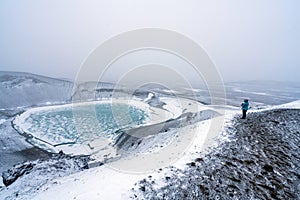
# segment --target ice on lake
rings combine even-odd
[[[54,147],[62,145],[68,145],[81,144],[87,141],[92,141],[100,137],[109,140],[117,136],[116,132],[121,129],[127,129],[139,126],[147,122],[148,115],[146,110],[129,104],[121,103],[97,102],[99,103],[79,104],[80,105],[73,104],[58,106],[52,106],[36,109],[29,110],[15,119],[15,127],[22,133],[33,138],[32,142],[44,143]]]

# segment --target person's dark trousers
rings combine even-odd
[[[243,113],[242,119],[246,119],[246,112],[248,111],[243,109],[242,111]]]

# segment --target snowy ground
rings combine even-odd
[[[232,126],[227,128],[225,135],[228,140],[220,141],[219,145],[210,152],[204,156],[199,155],[188,163],[185,168],[181,169],[175,168],[168,168],[163,171],[163,176],[157,179],[156,177],[148,177],[140,181],[135,187],[131,195],[132,199],[300,199],[300,159],[299,155],[300,135],[300,101],[291,103],[281,106],[277,106],[272,109],[250,113],[247,119],[244,120],[234,117]]]
[[[11,126],[11,122],[17,114],[32,106],[30,99],[18,100],[14,109],[7,103],[14,93],[11,91],[16,90],[21,95],[28,90],[33,83],[35,90],[46,90],[50,87],[70,88],[70,82],[49,79],[30,74],[0,73],[0,91],[10,91],[9,96],[1,103],[0,118],[0,154],[0,173],[15,164],[23,161],[41,159],[33,162],[34,167],[6,188],[0,182],[0,199],[128,199],[133,198],[142,199],[157,198],[164,199],[168,198],[173,199],[208,197],[218,198],[216,191],[220,190],[223,198],[241,197],[236,187],[252,198],[257,198],[255,191],[266,199],[275,198],[298,198],[288,193],[300,191],[296,181],[299,181],[299,157],[293,157],[299,146],[299,110],[286,110],[291,108],[300,109],[300,101],[274,106],[273,100],[276,104],[290,102],[300,98],[295,85],[285,93],[279,93],[280,89],[270,93],[266,91],[260,91],[258,87],[251,92],[251,84],[244,85],[247,91],[241,90],[238,83],[231,83],[227,88],[228,97],[227,102],[230,106],[220,107],[213,105],[208,105],[208,98],[203,90],[194,90],[200,94],[197,100],[190,97],[188,91],[177,95],[181,97],[176,99],[157,89],[151,90],[151,94],[159,95],[159,98],[152,98],[149,92],[138,91],[133,99],[137,101],[143,101],[152,106],[156,106],[173,112],[173,119],[161,126],[160,122],[161,116],[157,115],[156,121],[159,125],[139,127],[121,135],[116,146],[118,157],[113,159],[108,159],[104,165],[98,162],[89,163],[90,169],[79,168],[73,158],[51,159],[52,155],[40,149],[34,148],[23,139]],[[272,144],[282,149],[281,141],[288,142],[289,137],[281,140],[279,136],[284,136],[284,132],[288,132],[293,139],[290,149],[284,151],[290,156],[289,161],[276,166],[264,151],[265,156],[258,158],[251,148],[256,146],[262,148],[265,141],[263,137],[251,137],[253,128],[255,133],[266,132],[271,139],[274,131],[278,140],[273,143],[266,147],[272,149]],[[78,86],[77,92],[84,91],[82,98],[91,101],[109,97],[112,89],[110,84],[103,84],[93,90],[95,83],[85,83]],[[238,106],[242,97],[248,97],[254,108],[245,122],[240,120],[234,115],[240,112]],[[244,170],[243,162],[250,159],[249,167],[254,159],[254,164],[253,168],[259,172]],[[47,95],[40,94],[44,97],[37,99],[35,104],[41,106],[47,105]],[[213,186],[218,181],[225,178],[221,174],[227,174],[231,179],[219,184],[221,189]],[[252,173],[251,178],[247,178],[239,184],[231,184],[234,179],[242,179]],[[217,154],[224,151],[229,157],[223,161]],[[249,154],[255,156],[244,160],[237,154],[246,155]],[[51,101],[55,103],[64,101],[54,95]],[[251,191],[247,193],[246,186],[250,184],[259,186],[253,186]],[[244,161],[235,161],[231,164],[227,163],[234,157]],[[273,126],[261,128],[260,123]],[[100,91],[92,98],[95,90]],[[250,136],[249,142],[243,135]],[[211,129],[221,124],[215,131]],[[281,186],[277,184],[281,181],[285,183]],[[265,177],[263,170],[269,173]],[[68,94],[68,98],[72,96],[77,94]],[[175,112],[179,107],[181,112]],[[269,118],[263,119],[266,114]],[[218,133],[212,136],[211,132]],[[223,164],[227,170],[222,169]],[[270,179],[270,172],[271,176],[276,179]],[[240,136],[239,132],[245,132]],[[218,141],[214,140],[218,135]],[[272,109],[282,109],[277,111]]]
[[[61,199],[71,199],[75,197],[85,199],[97,199],[100,194],[101,199],[112,199],[129,198],[128,192],[135,182],[151,174],[156,173],[155,169],[172,165],[180,159],[189,160],[189,151],[201,150],[206,138],[211,121],[206,119],[211,117],[209,112],[212,108],[205,108],[205,106],[191,100],[180,99],[180,107],[187,112],[195,110],[195,106],[200,107],[196,110],[202,111],[200,122],[179,128],[172,128],[165,132],[155,135],[151,135],[143,139],[143,142],[133,149],[127,149],[128,155],[122,155],[122,158],[109,162],[102,166],[86,170],[67,177],[58,178],[51,173],[44,174],[51,181],[44,183],[46,181],[38,179],[33,187],[40,187],[40,190],[35,189],[27,190],[32,192],[22,192],[22,187],[29,187],[28,184],[32,186],[32,182],[28,183],[27,179],[36,173],[30,173],[20,178],[14,183],[0,193],[10,199],[15,198],[15,193],[20,198],[34,198],[39,199],[52,198],[53,194]],[[176,155],[167,155],[167,161],[166,157],[157,154],[170,145],[171,142],[177,146],[181,144],[183,149]],[[166,102],[166,108],[169,108],[177,104],[167,98],[163,98],[162,101]],[[175,133],[180,140],[173,142]],[[155,161],[150,159],[153,157],[162,159]],[[148,163],[146,168],[141,163]],[[185,137],[189,141],[182,141]],[[19,190],[16,185],[20,186]],[[64,191],[69,189],[71,191]],[[174,117],[178,117],[176,114]]]
[[[249,198],[256,198],[261,195],[268,199],[278,197],[297,198],[297,193],[290,195],[288,193],[294,191],[298,186],[289,185],[289,181],[296,181],[299,174],[299,160],[289,161],[293,159],[293,155],[287,160],[278,159],[283,162],[291,164],[291,167],[295,166],[294,170],[295,175],[290,175],[290,179],[286,178],[292,168],[287,171],[282,165],[273,163],[272,157],[260,158],[255,156],[260,154],[259,149],[252,149],[252,140],[260,141],[259,137],[254,137],[249,141],[245,139],[246,135],[237,137],[243,141],[242,144],[235,140],[234,134],[234,130],[229,130],[221,135],[221,142],[225,147],[220,151],[215,150],[210,154],[204,154],[201,150],[205,138],[205,134],[210,126],[210,120],[205,120],[180,129],[180,132],[185,133],[197,129],[197,134],[192,143],[179,159],[165,166],[153,171],[140,173],[128,172],[128,169],[136,169],[134,168],[123,168],[125,163],[113,164],[108,164],[98,167],[82,171],[68,176],[60,177],[53,177],[50,173],[45,176],[50,180],[42,184],[38,181],[33,183],[29,181],[31,188],[41,188],[33,193],[22,193],[22,188],[28,188],[28,178],[33,178],[30,174],[26,175],[11,186],[0,192],[9,199],[14,199],[17,191],[19,198],[32,199],[51,199],[55,198],[64,199],[127,199],[136,197],[138,199],[150,199],[154,198],[163,199],[181,199],[186,197],[190,199],[204,197],[212,198],[223,197],[240,197],[247,194]],[[278,133],[280,138],[288,130],[292,133],[295,131],[300,131],[299,122],[287,119],[285,118],[299,119],[299,110],[286,110],[286,108],[295,108],[300,109],[300,101],[258,112],[253,112],[246,121],[242,121],[235,119],[233,128],[239,130],[236,134],[240,133],[241,130],[248,130],[244,134],[260,134],[261,130],[267,132],[261,137],[265,142],[266,133],[282,131]],[[272,181],[274,179],[274,190],[281,188],[280,181],[288,181],[278,193],[268,192],[273,190]],[[231,127],[231,121],[233,112],[227,114],[226,127]],[[259,120],[261,123],[266,122],[273,125],[267,128],[263,128],[256,124]],[[243,151],[254,151],[258,153],[251,156],[241,152],[243,148],[247,148]],[[257,191],[245,192],[248,184],[251,187],[258,187]],[[219,189],[214,187],[215,181],[224,180]],[[277,122],[281,124],[287,123],[286,130],[277,126]],[[234,156],[223,161],[216,154],[220,156],[220,152],[225,157]],[[139,165],[147,165],[147,159],[141,159]],[[222,176],[222,166],[225,166],[224,174],[229,173],[234,173],[231,175]],[[267,175],[264,174],[264,169],[274,171],[272,176],[267,170]],[[194,188],[198,183],[202,185],[198,191]],[[287,148],[282,156],[290,155]],[[297,147],[290,146],[292,150],[298,152]],[[209,180],[210,175],[205,173],[212,173],[214,178]],[[299,135],[294,135],[295,139],[299,141]],[[249,124],[245,127],[241,127],[242,123]],[[242,178],[248,174],[249,173],[250,178]],[[271,143],[273,144],[281,142],[276,140]],[[254,132],[248,132],[253,130],[253,125],[256,127]],[[255,179],[256,174],[262,178]],[[132,158],[124,158],[123,163],[127,160]],[[243,162],[250,162],[245,166]],[[296,142],[292,145],[297,145],[300,143]],[[235,154],[237,150],[241,155]],[[242,161],[235,160],[232,158],[237,158]],[[269,147],[268,143],[262,142]],[[230,152],[227,156],[226,150]],[[229,178],[227,183],[225,177]],[[236,180],[245,180],[242,182],[234,180]],[[242,188],[240,191],[235,188]],[[275,153],[279,150],[274,149]],[[277,111],[277,114],[271,114]],[[269,116],[265,119],[262,117]],[[206,166],[207,170],[203,170]]]
[[[233,112],[229,112],[226,116],[226,127],[219,138],[220,144],[208,154],[201,151],[211,120],[202,121],[182,128],[179,132],[186,133],[197,128],[197,134],[189,148],[177,160],[150,172],[144,172],[134,173],[135,166],[124,166],[130,157],[116,161],[117,165],[109,163],[102,166],[89,169],[64,177],[55,177],[49,173],[44,173],[49,181],[45,183],[41,187],[38,180],[30,190],[35,192],[22,194],[22,187],[28,188],[28,177],[33,178],[30,174],[26,175],[11,186],[0,192],[9,199],[14,199],[17,191],[19,199],[51,199],[55,198],[64,199],[128,199],[132,198],[143,199],[179,199],[186,198],[190,199],[197,198],[239,198],[245,194],[250,198],[263,198],[270,199],[282,198],[297,199],[299,194],[297,183],[299,172],[299,157],[293,157],[299,148],[291,146],[299,144],[299,111],[291,108],[300,109],[300,101],[257,112],[250,113],[246,122],[236,118],[232,122]],[[288,141],[289,137],[294,137],[294,143],[290,143],[290,149],[286,146],[279,146]],[[145,154],[145,159],[140,157],[140,166],[149,164]],[[280,162],[289,163],[291,168],[286,169],[286,165]],[[274,154],[270,154],[264,151],[265,147]],[[288,134],[285,138],[276,139],[283,136],[288,130]],[[272,138],[275,140],[271,143],[265,142]],[[279,148],[283,151],[283,155],[278,154]],[[198,184],[202,185],[198,189],[194,189]],[[276,123],[285,124],[283,128]],[[253,188],[248,193],[247,187]],[[272,158],[278,155],[280,159]],[[285,182],[281,187],[280,182]],[[175,134],[171,130],[169,134]],[[298,134],[293,135],[297,130]],[[287,155],[291,156],[286,160]],[[260,153],[264,157],[259,157]],[[248,141],[247,137],[251,137]],[[270,146],[272,144],[277,147]]]

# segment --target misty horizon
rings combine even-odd
[[[300,71],[298,53],[300,49],[299,37],[300,33],[299,15],[300,2],[263,1],[239,2],[233,0],[225,2],[205,1],[176,2],[170,1],[160,2],[156,1],[146,2],[133,1],[129,2],[114,1],[108,2],[87,1],[33,2],[29,1],[17,4],[11,1],[0,1],[0,22],[2,29],[0,36],[0,71],[7,71],[26,72],[56,78],[61,78],[74,81],[82,65],[88,57],[99,45],[118,34],[129,31],[148,27],[152,27],[175,31],[188,37],[204,49],[214,64],[224,82],[262,80],[299,82],[298,75]],[[126,65],[134,65],[142,63],[166,61],[169,67],[183,71],[182,75],[187,68],[176,58],[172,58],[165,54],[155,55],[146,52],[144,57],[138,54],[123,59],[117,66],[121,69]],[[199,80],[186,74],[192,83]],[[108,80],[114,80],[114,70]]]

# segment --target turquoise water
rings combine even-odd
[[[25,121],[29,125],[28,132],[29,132],[38,137],[46,140],[53,145],[58,145],[64,143],[79,143],[96,138],[100,136],[109,138],[113,138],[116,136],[115,132],[120,129],[124,129],[138,126],[144,123],[148,115],[142,110],[134,106],[114,103],[113,105],[108,103],[102,103],[104,104],[99,104],[87,106],[77,106],[73,108],[71,107],[60,109],[55,109],[38,112],[30,115]]]

